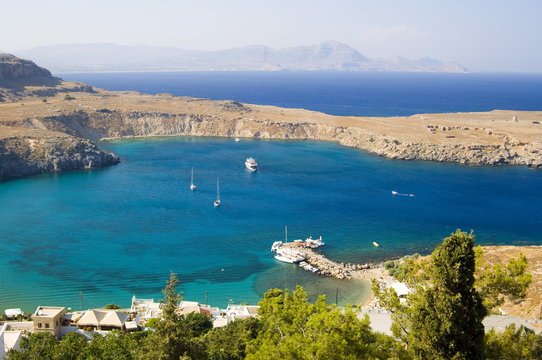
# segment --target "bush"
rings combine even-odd
[[[390,260],[391,261],[386,261],[383,265],[386,270],[389,270],[396,267],[395,264],[395,262]]]
[[[75,97],[72,96],[68,94],[66,94],[64,98],[64,100],[75,100]]]

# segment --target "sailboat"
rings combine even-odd
[[[277,241],[273,245],[272,250],[276,252],[275,259],[280,260],[278,261],[289,263],[298,263],[302,261],[306,260],[306,256],[291,248],[282,248],[280,244],[279,246]],[[287,239],[287,226],[285,226],[285,239],[284,244],[286,244],[288,240]]]
[[[219,178],[217,178],[217,198],[214,203],[214,207],[216,207],[220,206],[221,202],[220,200],[219,183]]]
[[[191,177],[190,190],[194,191],[195,189],[196,191],[196,185],[195,187],[193,179],[194,177],[194,168],[192,167],[191,173]]]

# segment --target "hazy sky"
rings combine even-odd
[[[542,0],[373,0],[272,0],[151,0],[91,0],[87,1],[67,0],[40,0],[6,1],[0,5],[0,49],[7,52],[51,44],[108,42],[124,45],[138,45],[165,46],[192,49],[213,50],[255,44],[267,45],[275,48],[314,44],[327,40],[334,40],[346,43],[370,58],[400,56],[414,59],[427,56],[446,61],[458,61],[473,71],[507,71],[542,72]]]

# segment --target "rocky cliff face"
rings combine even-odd
[[[53,78],[49,71],[36,65],[34,62],[27,60],[21,59],[9,54],[4,54],[0,53],[0,82],[16,82],[24,79],[39,78]]]
[[[89,140],[66,136],[30,137],[26,136],[0,139],[0,181],[43,173],[101,167],[118,163],[120,159],[115,155],[101,150]]]
[[[469,146],[453,144],[432,144],[401,141],[392,137],[379,135],[367,130],[355,127],[346,127],[309,123],[289,123],[243,117],[229,119],[213,115],[107,111],[92,112],[78,111],[70,115],[51,116],[42,119],[39,125],[48,129],[65,132],[72,135],[96,140],[104,138],[112,138],[138,136],[172,136],[177,135],[200,136],[247,137],[274,139],[291,139],[336,141],[345,146],[353,147],[393,159],[412,160],[426,160],[444,162],[456,162],[469,165],[526,165],[530,167],[542,168],[542,144],[527,144],[505,142],[501,145],[485,145]]]

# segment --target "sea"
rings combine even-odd
[[[66,306],[75,310],[100,307],[112,303],[129,308],[133,296],[158,300],[170,272],[178,273],[181,283],[179,289],[185,299],[223,307],[230,303],[257,303],[267,289],[305,287],[311,300],[323,293],[331,303],[360,305],[369,295],[370,282],[356,282],[320,277],[293,265],[276,261],[270,251],[272,242],[284,239],[287,225],[289,240],[322,236],[326,244],[320,251],[333,260],[356,263],[377,262],[413,253],[429,254],[442,239],[458,229],[475,233],[477,245],[542,245],[542,171],[521,167],[472,167],[449,163],[390,160],[330,142],[267,140],[191,137],[162,137],[101,141],[98,146],[122,156],[120,165],[99,169],[36,176],[0,183],[0,309],[19,307],[29,312],[39,305]],[[85,81],[99,88],[171,94],[309,109],[338,115],[393,116],[442,112],[486,111],[494,109],[542,110],[542,74],[471,74],[300,72],[160,72],[144,73],[60,74],[66,80]],[[256,174],[245,170],[244,160],[251,155],[261,164]],[[221,207],[213,208],[219,178]],[[197,191],[189,190],[191,167]]]

